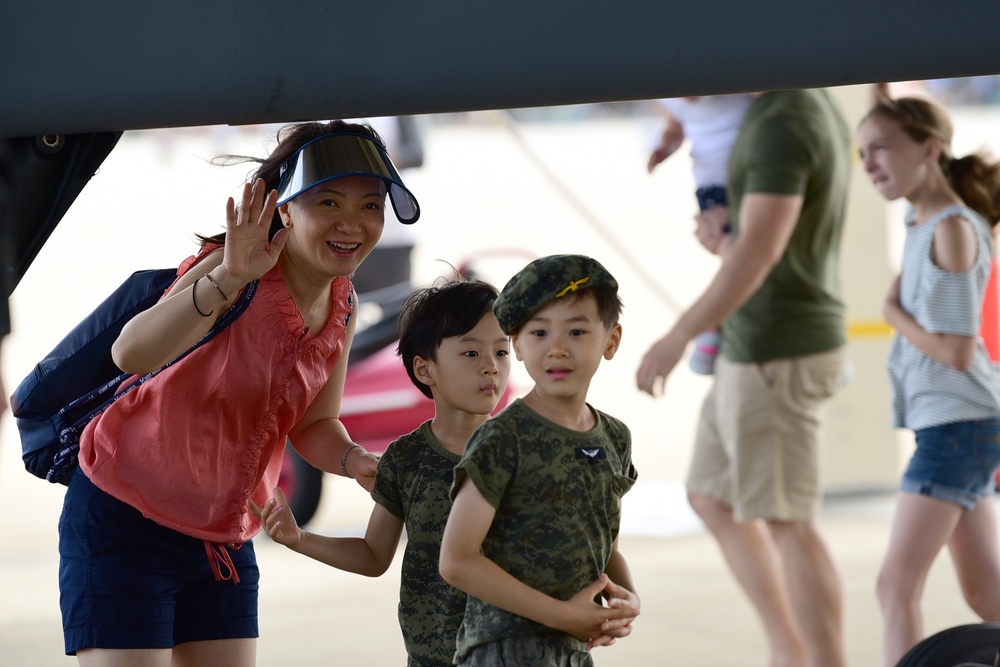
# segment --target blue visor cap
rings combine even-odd
[[[320,137],[307,143],[288,159],[281,169],[277,206],[281,206],[316,185],[339,178],[351,176],[369,176],[381,179],[386,183],[388,195],[397,217],[402,223],[409,224],[416,222],[420,214],[418,202],[412,194],[403,184],[398,172],[392,163],[385,149],[376,141],[365,135],[353,133],[337,133]]]

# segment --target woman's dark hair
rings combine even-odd
[[[493,304],[498,296],[498,291],[493,285],[477,280],[466,280],[449,282],[416,290],[406,299],[399,317],[399,329],[400,335],[397,351],[412,382],[427,398],[433,398],[430,388],[416,378],[413,368],[413,361],[416,356],[429,360],[436,360],[439,346],[445,338],[464,335],[474,328],[487,313],[492,311]]]
[[[968,207],[980,214],[993,226],[1000,220],[1000,165],[985,152],[974,153],[958,159],[953,156],[951,146],[953,127],[946,111],[939,105],[929,100],[911,97],[893,99],[883,98],[870,110],[863,120],[874,117],[880,117],[896,123],[914,141],[922,143],[931,138],[937,138],[942,145],[938,163],[949,184]]]
[[[371,126],[366,123],[356,123],[339,120],[323,122],[307,122],[288,125],[281,128],[277,134],[277,145],[266,159],[240,155],[218,155],[211,162],[222,166],[252,162],[260,165],[250,177],[249,182],[253,182],[259,178],[264,180],[268,191],[278,188],[282,165],[303,146],[313,140],[329,134],[345,132],[357,133],[371,138],[385,149],[385,142]],[[222,244],[225,239],[225,232],[209,237],[197,235],[203,246],[207,243]],[[270,229],[270,237],[282,228],[280,216],[276,210]]]

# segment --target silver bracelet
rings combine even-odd
[[[355,449],[363,449],[361,446],[355,443],[351,443],[345,451],[342,457],[341,464],[342,469],[344,476],[353,479],[353,478],[347,471],[346,464],[347,458],[350,452]]]
[[[228,303],[229,299],[224,292],[218,283],[211,274],[209,271],[205,276],[211,283],[219,292],[223,296],[224,300]]]

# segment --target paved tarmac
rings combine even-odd
[[[632,636],[595,653],[595,662],[603,667],[649,665],[716,667],[766,667],[766,646],[755,616],[730,576],[712,539],[701,530],[670,535],[623,534],[619,543],[630,564],[644,605]],[[261,603],[263,623],[259,665],[281,665],[289,647],[295,646],[302,665],[323,665],[342,658],[345,664],[400,665],[405,663],[394,623],[399,557],[383,579],[372,581],[333,572],[324,566],[289,558],[287,551],[272,544],[260,544],[259,557],[267,577]],[[875,577],[885,546],[894,497],[890,494],[859,498],[842,498],[828,501],[822,524],[843,578],[845,594],[845,633],[850,665],[859,666],[880,665],[880,619],[873,593]],[[935,564],[927,586],[924,605],[928,633],[977,620],[962,603],[948,555],[943,555]],[[663,509],[681,511],[666,499]]]

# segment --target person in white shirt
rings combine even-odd
[[[690,151],[696,194],[700,212],[719,207],[715,214],[727,214],[726,182],[730,150],[737,136],[743,120],[753,100],[749,93],[700,97],[667,98],[659,101],[666,117],[666,124],[649,158],[647,168],[650,173],[680,148],[686,139],[690,141]],[[696,373],[708,375],[712,374],[721,339],[721,331],[716,327],[704,332],[697,337],[689,361],[690,368]]]

